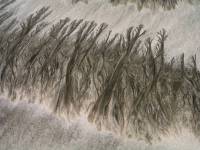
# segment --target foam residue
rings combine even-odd
[[[40,106],[35,104],[29,104],[25,102],[12,103],[7,100],[2,100],[1,98],[0,103],[0,149],[3,150],[46,150],[196,150],[200,149],[200,144],[196,138],[188,131],[181,132],[180,134],[173,134],[163,137],[161,141],[158,141],[151,145],[144,142],[132,139],[126,139],[115,135],[109,132],[104,131],[104,132],[97,131],[95,127],[88,123],[86,118],[82,117],[73,121],[69,122],[63,120],[48,112]]]

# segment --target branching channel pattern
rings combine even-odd
[[[52,13],[49,8],[45,7],[32,14],[22,23],[18,24],[17,19],[13,17],[13,13],[6,11],[6,7],[15,1],[1,0],[0,3],[0,82],[1,94],[8,93],[9,98],[14,100],[19,96],[30,96],[40,97],[40,102],[53,105],[53,111],[58,114],[63,113],[68,117],[78,115],[82,112],[88,115],[88,120],[96,124],[99,129],[104,128],[132,137],[132,136],[150,141],[154,138],[167,133],[172,128],[180,128],[184,126],[192,130],[195,135],[199,135],[200,123],[200,73],[197,68],[196,55],[192,59],[190,67],[186,67],[184,60],[184,54],[177,59],[173,58],[169,62],[165,58],[165,42],[167,39],[167,33],[164,29],[157,33],[155,40],[151,38],[144,39],[145,31],[143,25],[128,28],[125,34],[114,34],[107,30],[108,25],[104,23],[98,26],[95,22],[90,22],[82,20],[71,20],[68,18],[63,19],[50,27],[44,19]]]

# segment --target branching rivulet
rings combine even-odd
[[[14,100],[20,96],[28,96],[31,102],[40,97],[40,102],[52,106],[55,113],[63,113],[69,117],[75,115],[79,115],[81,111],[88,115],[88,120],[95,123],[99,128],[103,127],[107,129],[125,134],[130,137],[133,136],[140,138],[144,138],[150,141],[154,138],[162,134],[166,134],[174,125],[178,127],[185,126],[194,131],[195,136],[199,134],[200,110],[200,73],[197,68],[196,57],[192,57],[192,63],[191,67],[186,67],[184,60],[184,55],[181,56],[180,62],[173,59],[169,62],[165,60],[165,42],[167,39],[167,34],[164,29],[157,33],[157,38],[154,42],[150,37],[145,40],[143,36],[146,32],[141,24],[137,28],[132,27],[128,29],[125,35],[113,34],[107,30],[107,26],[105,23],[98,25],[94,22],[90,22],[82,20],[76,20],[72,21],[68,18],[63,19],[48,29],[48,32],[43,32],[49,24],[43,20],[52,12],[47,8],[43,8],[28,17],[25,22],[18,25],[12,15],[5,15],[5,2],[0,2],[1,9],[0,13],[2,21],[0,25],[0,56],[1,94],[8,93],[8,97]]]

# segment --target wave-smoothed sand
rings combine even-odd
[[[54,115],[47,112],[46,110],[35,104],[28,104],[25,102],[12,103],[6,100],[0,99],[0,149],[3,150],[69,150],[200,150],[200,144],[196,138],[192,136],[189,132],[185,131],[179,135],[169,135],[168,137],[164,137],[162,141],[154,143],[153,145],[149,145],[141,141],[129,140],[115,136],[111,133],[107,132],[99,132],[83,118],[77,119],[76,121],[70,122],[65,121],[58,118]]]
[[[94,20],[98,23],[106,22],[114,32],[123,33],[129,26],[136,26],[140,24],[144,24],[146,30],[147,29],[149,34],[154,33],[164,28],[168,31],[169,37],[167,43],[166,43],[169,56],[176,56],[184,52],[186,56],[190,56],[195,54],[199,55],[200,47],[200,29],[199,31],[200,23],[200,2],[196,2],[192,5],[188,3],[184,2],[180,3],[176,10],[165,11],[161,9],[155,11],[145,8],[140,11],[138,11],[135,5],[130,3],[126,5],[121,4],[114,6],[106,0],[89,0],[88,4],[81,2],[74,4],[71,3],[71,0],[17,0],[17,5],[20,6],[17,15],[20,19],[26,17],[29,13],[34,11],[38,9],[42,6],[50,6],[54,12],[49,19],[53,23],[54,21],[67,16],[73,19],[82,18],[86,20]]]

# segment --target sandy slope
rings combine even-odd
[[[200,143],[192,136],[188,132],[184,132],[181,136],[175,136],[175,135],[164,138],[164,140],[153,145],[154,146],[148,145],[140,141],[129,140],[121,139],[107,132],[99,132],[83,118],[78,119],[74,122],[68,123],[60,119],[49,113],[39,106],[35,104],[27,104],[26,102],[12,103],[8,101],[0,99],[0,150],[200,150]]]
[[[20,18],[24,18],[28,14],[33,11],[36,10],[42,6],[50,6],[54,11],[54,12],[49,19],[52,23],[57,20],[63,17],[67,16],[73,19],[80,18],[87,20],[94,20],[98,23],[105,22],[109,24],[111,29],[115,32],[123,33],[129,26],[136,26],[140,24],[144,24],[149,34],[154,33],[158,31],[163,28],[167,29],[169,36],[167,44],[167,51],[170,56],[176,56],[184,52],[188,56],[195,54],[195,53],[200,54],[198,48],[200,48],[200,29],[199,31],[200,23],[200,3],[197,2],[192,5],[185,3],[181,3],[176,10],[167,11],[159,10],[153,11],[149,9],[144,9],[139,12],[136,8],[134,4],[112,6],[107,0],[89,0],[89,3],[87,4],[80,2],[76,4],[71,4],[71,0],[17,0],[19,8],[17,16]]]
[[[93,126],[89,125],[85,119],[81,118],[71,123],[67,123],[51,114],[47,113],[44,109],[37,105],[22,103],[14,104],[4,100],[0,100],[0,150],[50,150],[102,150],[200,150],[200,145],[194,137],[187,132],[179,136],[172,135],[162,141],[152,146],[139,142],[117,138],[110,133],[104,132],[98,132]],[[21,19],[25,18],[29,13],[43,6],[49,5],[54,11],[48,21],[53,22],[61,18],[67,16],[73,19],[79,18],[83,18],[87,20],[94,20],[99,23],[104,22],[108,23],[113,31],[122,33],[130,26],[135,26],[139,24],[144,24],[149,34],[156,32],[165,27],[170,35],[167,44],[168,55],[175,56],[183,52],[188,56],[195,53],[200,54],[197,50],[200,45],[200,4],[192,5],[184,3],[180,5],[176,10],[165,12],[161,10],[158,10],[154,12],[148,9],[145,9],[140,12],[138,12],[134,5],[119,5],[114,7],[105,0],[90,0],[89,5],[81,2],[73,6],[69,0],[17,0],[17,17]]]

